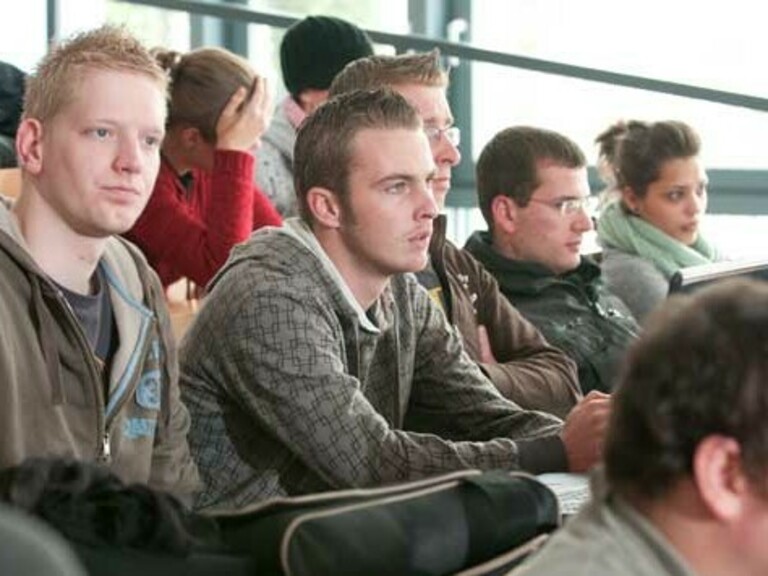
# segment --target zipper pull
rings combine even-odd
[[[101,452],[99,460],[104,463],[111,463],[111,451],[110,436],[109,432],[105,432],[102,438],[102,445]]]

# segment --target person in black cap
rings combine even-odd
[[[0,62],[0,168],[13,167],[17,165],[15,150],[15,138],[21,117],[26,74],[7,62]]]
[[[349,62],[373,54],[373,46],[365,32],[355,25],[339,18],[324,16],[309,16],[290,27],[285,34],[280,47],[281,65],[284,83],[290,95],[277,105],[272,123],[262,138],[262,144],[258,151],[257,183],[283,216],[297,215],[297,204],[293,182],[293,151],[297,128],[306,115],[327,99],[329,86],[337,73]]]

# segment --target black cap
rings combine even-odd
[[[367,34],[357,26],[339,18],[324,16],[309,16],[289,28],[286,32],[281,44],[280,53],[282,73],[285,86],[294,98],[307,89],[328,89],[336,74],[352,61],[373,54],[373,46]]]

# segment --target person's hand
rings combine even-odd
[[[574,472],[586,472],[602,458],[605,439],[611,408],[611,395],[596,391],[592,391],[579,402],[567,416],[561,435],[568,461],[569,471]]]
[[[477,330],[479,348],[480,362],[487,364],[496,364],[498,363],[493,353],[486,327],[483,325],[478,325]]]
[[[216,125],[217,140],[216,147],[219,149],[249,151],[260,143],[260,138],[270,124],[272,113],[272,100],[267,87],[266,79],[257,76],[249,90],[243,87],[236,90],[222,112]]]

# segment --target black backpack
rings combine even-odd
[[[0,472],[0,497],[42,518],[59,530],[71,543],[91,576],[241,575],[342,576],[346,575],[417,576],[458,574],[472,576],[506,573],[536,547],[559,525],[559,506],[553,492],[533,477],[523,473],[465,471],[418,481],[370,489],[345,490],[267,501],[234,513],[211,515],[191,513],[170,496],[139,485],[126,486],[109,471],[96,465],[56,460],[31,460],[16,468]]]

